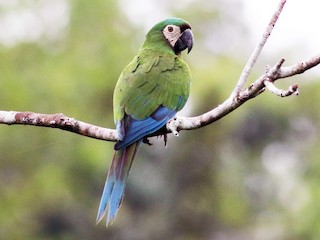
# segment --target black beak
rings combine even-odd
[[[177,41],[174,46],[175,53],[178,54],[182,51],[186,49],[188,49],[188,53],[190,52],[193,46],[193,35],[191,29],[187,28],[189,29],[184,30],[180,37]]]

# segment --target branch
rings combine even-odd
[[[15,124],[26,125],[38,126],[43,127],[57,128],[92,138],[109,141],[117,141],[118,138],[116,130],[101,127],[86,123],[64,115],[62,113],[54,114],[46,114],[30,112],[1,111],[0,112],[0,124],[4,124],[11,125]]]
[[[273,68],[267,66],[266,71],[262,76],[257,79],[247,88],[243,89],[252,68],[263,48],[275,25],[286,2],[285,0],[281,0],[278,8],[272,17],[259,44],[252,54],[241,75],[236,85],[229,98],[215,108],[201,115],[194,117],[181,117],[177,116],[170,120],[165,127],[151,136],[155,136],[173,132],[177,137],[180,130],[191,130],[203,127],[216,121],[233,111],[249,100],[263,93],[266,89],[275,94],[282,97],[289,96],[293,94],[298,94],[298,85],[292,85],[286,90],[278,89],[274,84],[275,81],[302,73],[320,64],[320,54],[304,61],[288,67],[283,67],[285,59],[281,59]],[[44,114],[28,112],[0,111],[0,124],[5,124],[9,125],[18,124],[57,128],[75,133],[92,138],[109,141],[118,141],[117,132],[113,129],[104,128],[86,123],[66,116],[62,114]]]
[[[271,19],[264,33],[263,34],[261,39],[259,43],[251,55],[239,79],[230,97],[234,98],[239,95],[247,81],[249,75],[262,50],[269,37],[270,36],[283,9],[286,2],[286,0],[281,0],[279,4],[277,9],[271,18]]]
[[[176,116],[168,122],[166,128],[152,135],[154,136],[173,132],[177,137],[180,130],[191,130],[203,127],[216,121],[233,111],[242,105],[242,104],[264,92],[266,86],[270,92],[283,97],[298,93],[298,86],[296,85],[291,86],[287,91],[278,89],[274,85],[275,81],[302,73],[320,64],[320,54],[304,61],[288,67],[282,67],[285,59],[281,59],[273,68],[267,67],[267,71],[247,88],[243,90],[234,98],[229,97],[229,98],[215,108],[201,115],[194,117],[188,117]],[[45,114],[29,112],[0,111],[0,124],[5,124],[9,125],[18,124],[45,127],[57,128],[92,138],[108,141],[118,141],[117,132],[113,129],[105,128],[86,123],[64,115],[62,113],[56,114]]]
[[[273,93],[282,97],[291,95],[292,93],[298,94],[298,85],[291,85],[287,91],[278,89],[272,84],[277,80],[300,74],[320,64],[320,54],[317,55],[304,61],[288,67],[282,67],[285,59],[281,59],[272,69],[268,67],[266,73],[253,82],[249,87],[243,90],[239,93],[237,97],[233,98],[230,97],[220,105],[213,109],[199,116],[193,117],[176,117],[169,121],[167,125],[167,129],[177,135],[180,130],[190,130],[200,128],[212,123],[220,119],[226,115],[233,111],[239,107],[244,103],[249,100],[257,96],[265,91],[265,87]]]
[[[292,94],[299,95],[298,86],[297,84],[296,84],[289,86],[288,90],[284,90],[280,89],[277,88],[272,81],[267,81],[269,80],[265,81],[264,82],[264,83],[267,89],[274,94],[281,97],[286,97],[292,95]]]

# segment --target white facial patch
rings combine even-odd
[[[168,41],[173,48],[175,44],[181,35],[181,32],[180,27],[173,25],[168,25],[164,28],[163,33],[163,34]]]

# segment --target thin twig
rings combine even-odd
[[[260,54],[266,42],[271,34],[274,27],[283,9],[286,2],[286,0],[281,0],[278,7],[276,11],[273,15],[264,33],[263,34],[261,39],[259,43],[251,55],[247,63],[246,64],[244,69],[236,85],[236,86],[230,96],[232,99],[237,97],[243,89],[244,86],[252,69]]]
[[[302,62],[300,62],[292,66],[288,67],[282,67],[281,70],[281,78],[290,77],[294,75],[301,74],[310,69],[318,65],[320,61],[320,54],[318,54]]]
[[[272,81],[267,81],[269,80],[265,81],[264,82],[264,83],[267,89],[274,94],[278,96],[283,97],[291,96],[293,94],[297,96],[298,94],[299,96],[298,85],[296,84],[292,85],[291,84],[287,90],[283,90],[276,87]]]

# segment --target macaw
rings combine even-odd
[[[115,151],[105,184],[99,206],[97,217],[97,224],[101,221],[108,209],[106,225],[108,225],[114,221],[123,198],[126,183],[131,165],[141,143],[146,137],[162,128],[178,111],[182,109],[188,99],[191,79],[190,71],[188,66],[181,56],[181,52],[186,49],[190,52],[193,46],[193,35],[189,23],[182,19],[178,18],[170,18],[158,23],[147,33],[145,41],[137,54],[132,61],[125,67],[120,76],[116,85],[113,98],[114,120],[119,140],[114,147]]]

